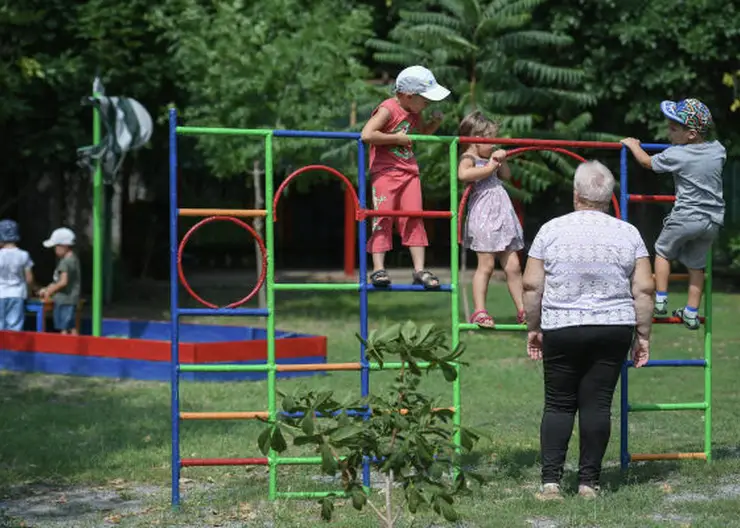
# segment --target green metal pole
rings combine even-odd
[[[103,282],[102,272],[103,242],[103,183],[101,163],[97,160],[93,180],[93,273],[92,296],[92,335],[97,337],[101,336],[102,324],[102,304]],[[93,107],[93,144],[97,145],[100,141],[101,131],[100,112],[98,108]],[[93,91],[93,96],[98,97],[99,93]]]
[[[705,273],[705,312],[704,337],[705,359],[706,365],[704,370],[705,400],[706,407],[705,414],[705,453],[707,462],[711,462],[712,452],[712,322],[713,318],[712,311],[712,287],[712,249],[710,249],[707,256],[707,261]]]
[[[270,424],[276,423],[277,419],[276,400],[275,337],[274,254],[273,190],[273,137],[271,133],[265,137],[265,196],[266,212],[265,231],[267,264],[266,285],[266,300],[268,312],[267,321],[267,363],[270,368],[267,373],[268,409],[268,419]],[[277,466],[276,462],[277,454],[271,447],[268,454],[269,476],[269,487],[268,496],[269,500],[275,500],[277,496]]]
[[[451,339],[453,350],[459,343],[460,330],[459,325],[460,312],[459,301],[459,248],[457,236],[459,218],[457,217],[458,189],[457,158],[458,140],[454,139],[449,146],[450,180],[450,210],[452,215],[450,223],[450,262],[451,278],[450,282],[452,290],[451,295]],[[455,411],[453,418],[454,433],[453,440],[457,452],[460,453],[461,439],[461,383],[460,379],[461,371],[458,364],[456,364],[457,377],[453,383],[453,404]],[[459,468],[455,468],[456,475]]]

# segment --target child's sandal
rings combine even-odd
[[[491,328],[495,327],[495,322],[491,315],[485,310],[478,310],[472,314],[470,319],[470,323],[476,324],[480,327],[487,328]]]
[[[413,284],[418,285],[423,285],[425,289],[436,289],[440,288],[440,283],[438,278],[434,274],[427,270],[421,270],[412,274]]]
[[[383,287],[387,287],[391,285],[391,281],[389,276],[384,268],[383,270],[378,270],[374,272],[370,275],[370,279],[373,286],[378,288]]]

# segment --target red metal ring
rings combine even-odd
[[[256,285],[250,293],[240,300],[220,308],[235,308],[249,301],[260,289],[265,282],[267,269],[267,262],[266,249],[262,239],[253,227],[241,220],[234,217],[222,216],[212,216],[201,220],[189,229],[179,244],[177,256],[177,265],[178,275],[181,282],[186,291],[196,300],[207,307],[216,309],[218,306],[205,300],[196,293],[189,284],[184,274],[182,267],[182,259],[184,248],[189,239],[195,231],[204,225],[216,221],[228,221],[233,223],[249,232],[257,242],[259,247],[262,264],[261,272]]]

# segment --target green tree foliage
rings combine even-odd
[[[736,69],[740,48],[740,9],[736,3],[714,0],[695,1],[653,0],[647,3],[640,0],[586,2],[579,0],[564,0],[551,5],[542,24],[548,24],[556,31],[567,32],[582,44],[565,50],[566,55],[573,63],[582,64],[588,75],[588,90],[599,98],[595,125],[621,135],[631,134],[649,138],[666,138],[665,122],[658,106],[661,100],[697,97],[709,105],[714,115],[719,136],[731,146],[738,149],[738,128],[730,124],[733,93],[722,86],[722,73]]]
[[[577,135],[589,124],[591,117],[583,110],[597,101],[594,95],[582,89],[584,75],[581,70],[555,61],[553,50],[567,49],[574,41],[563,32],[554,32],[533,28],[532,13],[546,0],[436,0],[428,2],[429,10],[400,11],[400,22],[390,33],[388,40],[373,39],[369,43],[376,51],[375,60],[400,66],[420,63],[430,67],[441,82],[448,85],[454,91],[451,99],[441,105],[448,113],[444,126],[448,132],[455,133],[456,125],[465,114],[476,107],[501,121],[504,137],[541,136],[556,126],[561,134]],[[550,184],[558,173],[570,177],[572,163],[552,153],[529,155],[527,161],[517,161],[513,166],[514,176],[522,181],[528,190],[539,190]],[[420,162],[425,165],[425,182],[447,190],[448,173],[445,149],[432,146],[420,155]]]
[[[181,110],[186,124],[229,127],[319,130],[337,130],[347,126],[352,100],[362,101],[369,89],[365,81],[369,73],[359,60],[363,43],[370,35],[371,16],[367,10],[346,0],[330,0],[306,4],[297,0],[276,0],[269,2],[243,2],[238,0],[207,5],[195,0],[179,0],[156,12],[152,19],[172,43],[170,49],[183,84],[188,90],[190,103]],[[259,140],[200,137],[198,143],[212,172],[220,178],[240,174],[250,169],[255,159],[261,159],[263,147]],[[281,139],[275,142],[276,157],[286,165],[296,166],[318,161],[321,151],[327,148],[326,141]]]

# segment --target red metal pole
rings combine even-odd
[[[345,187],[344,200],[344,272],[346,277],[353,277],[355,272],[356,228],[356,213],[355,208],[354,195],[352,191],[349,187]]]

